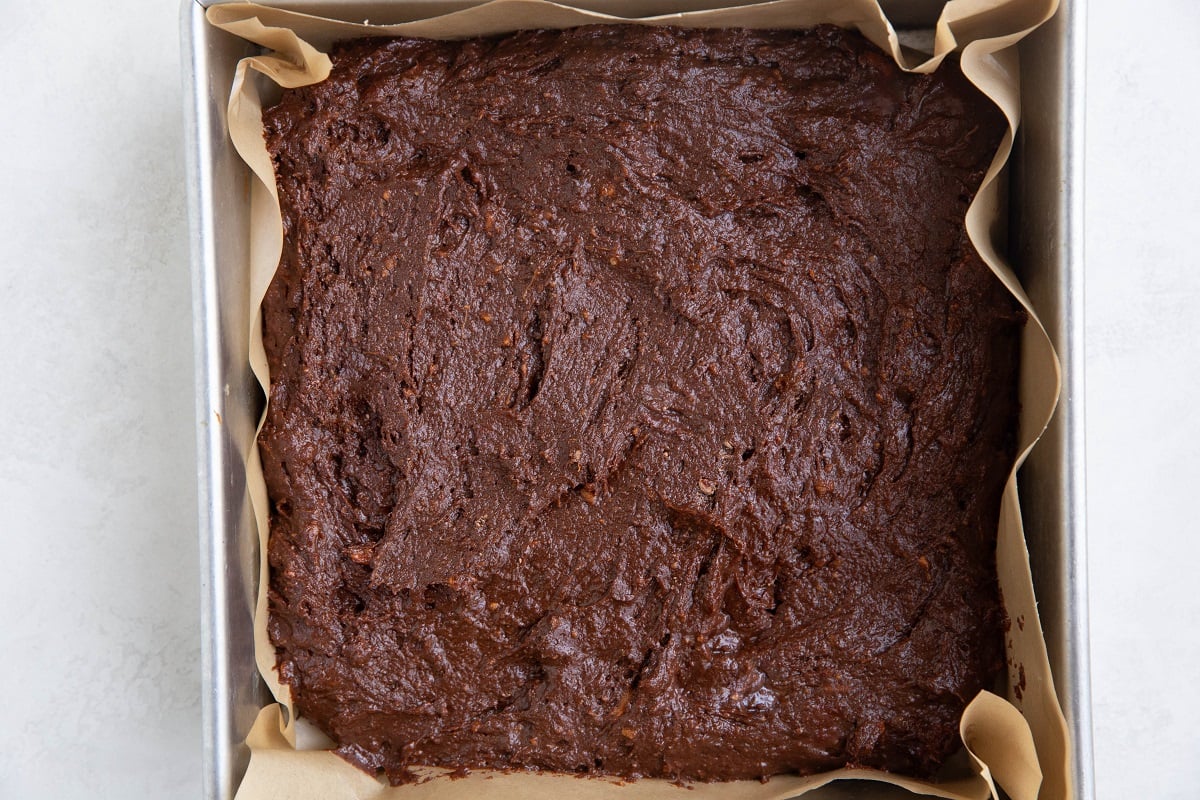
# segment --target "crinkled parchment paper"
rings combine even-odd
[[[1031,314],[1022,339],[1019,452],[1002,499],[997,552],[999,582],[1009,619],[1007,700],[984,691],[966,708],[959,727],[968,755],[949,764],[936,782],[925,782],[868,770],[840,770],[811,777],[777,776],[765,784],[754,781],[694,785],[685,790],[667,781],[645,779],[623,784],[614,780],[549,774],[475,772],[464,778],[439,777],[425,783],[393,788],[354,768],[329,751],[329,741],[293,713],[290,694],[275,672],[275,652],[266,633],[268,568],[265,555],[269,505],[256,447],[249,447],[247,474],[261,543],[255,651],[261,673],[279,702],[263,708],[248,738],[252,758],[237,800],[272,798],[343,798],[397,800],[436,797],[445,800],[579,797],[600,800],[774,800],[794,796],[841,778],[880,781],[880,795],[895,795],[895,786],[926,795],[974,800],[997,796],[997,784],[1016,800],[1071,798],[1066,725],[1054,690],[1033,592],[1016,485],[1016,470],[1049,421],[1060,391],[1059,368],[1050,341],[1013,273],[997,252],[995,240],[1002,232],[999,173],[1008,159],[1019,114],[1019,74],[1015,43],[1054,13],[1058,0],[950,0],[936,25],[932,57],[906,50],[875,0],[780,0],[742,7],[712,8],[733,0],[711,0],[707,9],[655,16],[657,0],[612,0],[605,7],[620,10],[621,17],[539,0],[498,0],[474,6],[455,0],[389,6],[390,19],[410,20],[391,25],[352,24],[242,3],[212,6],[208,22],[262,46],[269,54],[244,59],[238,66],[228,111],[229,131],[236,148],[256,176],[251,182],[250,363],[265,391],[270,383],[262,342],[260,304],[282,252],[282,225],[272,165],[262,134],[262,101],[280,90],[322,81],[330,72],[330,59],[320,50],[340,39],[369,35],[459,38],[531,28],[561,28],[591,23],[626,21],[699,27],[801,28],[827,22],[858,29],[911,72],[932,72],[949,53],[959,49],[964,73],[1006,113],[1010,128],[966,217],[968,233],[988,264]],[[706,0],[685,0],[687,7],[702,7]]]

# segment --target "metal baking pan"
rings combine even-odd
[[[204,798],[232,799],[249,760],[244,740],[259,709],[270,699],[255,667],[252,630],[257,578],[257,543],[242,464],[264,401],[247,364],[249,174],[225,133],[224,113],[236,62],[253,51],[248,43],[206,25],[203,12],[214,0],[184,0],[181,13],[193,279],[202,604]],[[1093,798],[1089,679],[1084,475],[1083,314],[1083,153],[1084,8],[1081,0],[1065,0],[1056,17],[1020,45],[1023,76],[1023,119],[1012,161],[1010,251],[1064,365],[1064,394],[1052,425],[1021,472],[1022,501],[1037,594],[1054,674],[1072,735],[1073,770],[1078,798]],[[293,0],[277,5],[346,19],[386,20],[395,3]],[[935,0],[883,2],[898,27],[931,27],[942,4]],[[878,789],[852,782],[809,797],[877,797]],[[601,10],[617,6],[621,0],[591,0],[584,4]],[[461,6],[475,0],[423,0],[430,5]],[[688,0],[663,0],[664,12],[684,7]]]

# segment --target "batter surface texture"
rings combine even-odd
[[[824,771],[849,764],[927,775],[958,747],[957,722],[966,702],[993,682],[1003,659],[994,557],[999,496],[1013,457],[1017,340],[1023,315],[968,242],[962,219],[1005,128],[1000,114],[948,62],[932,76],[908,75],[859,35],[828,27],[796,33],[600,26],[457,42],[364,39],[337,47],[328,81],[286,93],[265,119],[282,205],[286,244],[263,310],[273,388],[260,444],[271,498],[269,631],[299,712],[329,733],[346,759],[403,783],[414,765],[520,768],[709,780]]]

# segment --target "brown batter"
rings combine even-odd
[[[958,747],[956,724],[965,703],[994,680],[1002,655],[994,560],[998,499],[1012,459],[1019,310],[967,241],[962,218],[1004,130],[1001,115],[948,63],[933,76],[908,75],[860,36],[829,27],[803,32],[594,27],[457,42],[367,39],[339,47],[329,81],[289,92],[266,116],[266,136],[276,164],[286,236],[281,264],[265,301],[265,341],[274,384],[261,445],[272,504],[270,632],[300,713],[327,731],[347,760],[402,783],[413,765],[544,769],[709,780],[864,766],[925,775]]]

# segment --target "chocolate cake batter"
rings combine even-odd
[[[1004,131],[1002,116],[948,62],[934,76],[908,75],[859,35],[828,27],[796,33],[602,26],[453,42],[373,39],[339,46],[328,81],[289,92],[266,115],[266,138],[276,166],[286,235],[281,262],[265,302],[265,340],[273,382],[261,447],[271,499],[270,634],[299,712],[330,734],[343,758],[402,783],[414,765],[514,768],[711,780],[860,766],[927,775],[958,747],[957,722],[965,703],[994,680],[1003,657],[994,558],[999,495],[1013,456],[1019,310],[967,241],[962,218]]]

